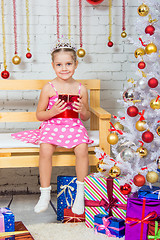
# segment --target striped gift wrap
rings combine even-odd
[[[101,201],[102,197],[104,199],[109,203],[107,192],[107,177],[95,177],[92,175],[88,175],[90,176],[85,177],[85,200],[88,200]],[[85,207],[85,222],[86,226],[90,228],[94,228],[94,216],[97,214],[107,214],[104,208],[105,207]],[[123,195],[120,191],[120,187],[118,179],[120,178],[116,178],[114,179],[113,180],[113,197],[118,199],[118,203],[116,204],[126,204],[127,202],[127,196]],[[126,210],[121,209],[116,207],[113,207],[112,210],[113,216],[121,219],[125,219],[126,217]]]

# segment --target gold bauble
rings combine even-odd
[[[157,52],[157,48],[155,44],[151,42],[152,43],[150,43],[145,47],[145,51],[147,54],[151,54],[152,53]]]
[[[115,145],[118,141],[118,137],[116,133],[110,133],[107,138],[108,143],[112,145]]]
[[[156,102],[156,99],[152,99],[150,103],[150,107],[153,109],[160,109],[160,102],[159,98]]]
[[[121,173],[121,171],[119,167],[115,166],[113,166],[109,171],[109,175],[114,178],[114,177],[118,177]]]
[[[21,60],[21,58],[17,55],[15,55],[12,59],[12,63],[16,65],[20,64]]]
[[[123,131],[124,130],[124,126],[118,122],[117,121],[114,125],[114,127],[118,130],[122,130]]]
[[[139,49],[136,49],[134,54],[137,59],[139,57],[137,56],[141,56],[145,55],[145,49],[141,48],[137,48]]]
[[[77,50],[77,56],[81,58],[85,56],[85,50],[81,48]]]
[[[147,149],[141,146],[141,147],[138,148],[136,152],[138,152],[141,158],[142,158],[146,156],[147,156],[148,152]]]
[[[158,181],[158,174],[157,173],[153,171],[149,171],[146,176],[147,181],[150,183],[154,183]]]
[[[143,4],[138,7],[138,11],[137,9],[139,15],[143,17],[144,16],[146,16],[149,12],[149,7],[143,3]]]
[[[159,137],[160,135],[160,126],[158,126],[156,130],[156,131]]]
[[[143,131],[147,129],[143,126],[147,123],[144,121],[137,121],[135,126],[138,131]]]
[[[121,34],[121,37],[124,38],[128,35],[127,34],[124,30]]]
[[[99,164],[100,165],[101,164],[102,165],[106,164],[102,162],[104,161],[100,162],[98,162],[96,166],[96,168],[98,172],[103,172],[107,170],[100,168]]]

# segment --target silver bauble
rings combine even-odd
[[[141,89],[145,89],[147,85],[147,81],[143,80],[145,79],[140,79],[138,82],[138,84]]]
[[[134,152],[135,153],[133,149],[129,148],[126,148],[121,151],[120,155],[124,162],[125,161],[129,161],[133,160],[134,156]]]
[[[133,101],[134,97],[134,90],[131,88],[127,89],[123,94],[123,98],[125,102],[129,101]]]

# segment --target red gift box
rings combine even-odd
[[[82,215],[74,214],[71,209],[72,208],[65,208],[64,211],[64,218],[63,223],[74,222],[84,222],[85,220],[85,213],[81,214]]]

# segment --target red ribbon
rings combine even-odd
[[[160,123],[160,121],[157,121],[157,123]]]
[[[144,143],[143,142],[138,140],[138,141],[141,145],[143,148]]]
[[[141,114],[141,112],[137,113],[142,117],[140,117],[139,121],[141,121],[145,120],[144,115],[145,110],[143,110]]]
[[[117,119],[117,116],[113,115],[113,118]],[[123,120],[126,118],[124,117],[119,118],[122,120]]]
[[[73,110],[68,109],[63,112],[53,117],[56,118],[78,118],[78,113],[73,111]]]
[[[115,131],[122,135],[123,135],[123,132],[121,130],[117,130],[111,122],[110,123],[113,128],[112,129],[108,129],[108,131],[113,132],[111,131]]]
[[[109,203],[104,199],[102,197],[101,201],[87,200],[85,200],[85,206],[88,207],[104,207],[106,212],[109,208],[109,216],[113,216],[112,212],[112,208],[115,207],[117,207],[121,209],[126,210],[126,204],[115,204],[119,201],[118,200],[117,198],[113,198],[113,179],[112,177],[108,177],[106,181],[107,183],[107,191]]]
[[[140,42],[141,42],[142,46],[146,47],[148,45],[144,43],[141,38],[139,38]]]
[[[158,95],[156,99],[156,103],[160,97],[160,95]]]
[[[145,206],[146,200],[147,199],[143,198],[142,214],[142,218],[141,220],[137,218],[127,217],[125,221],[128,224],[132,227],[133,227],[138,224],[141,223],[141,229],[140,236],[140,240],[143,240],[143,231],[144,223],[148,224],[150,221],[156,219],[158,216],[156,212],[154,211],[150,213],[145,217]]]
[[[98,159],[100,160],[103,160],[106,155],[106,153],[100,155],[102,156]]]

